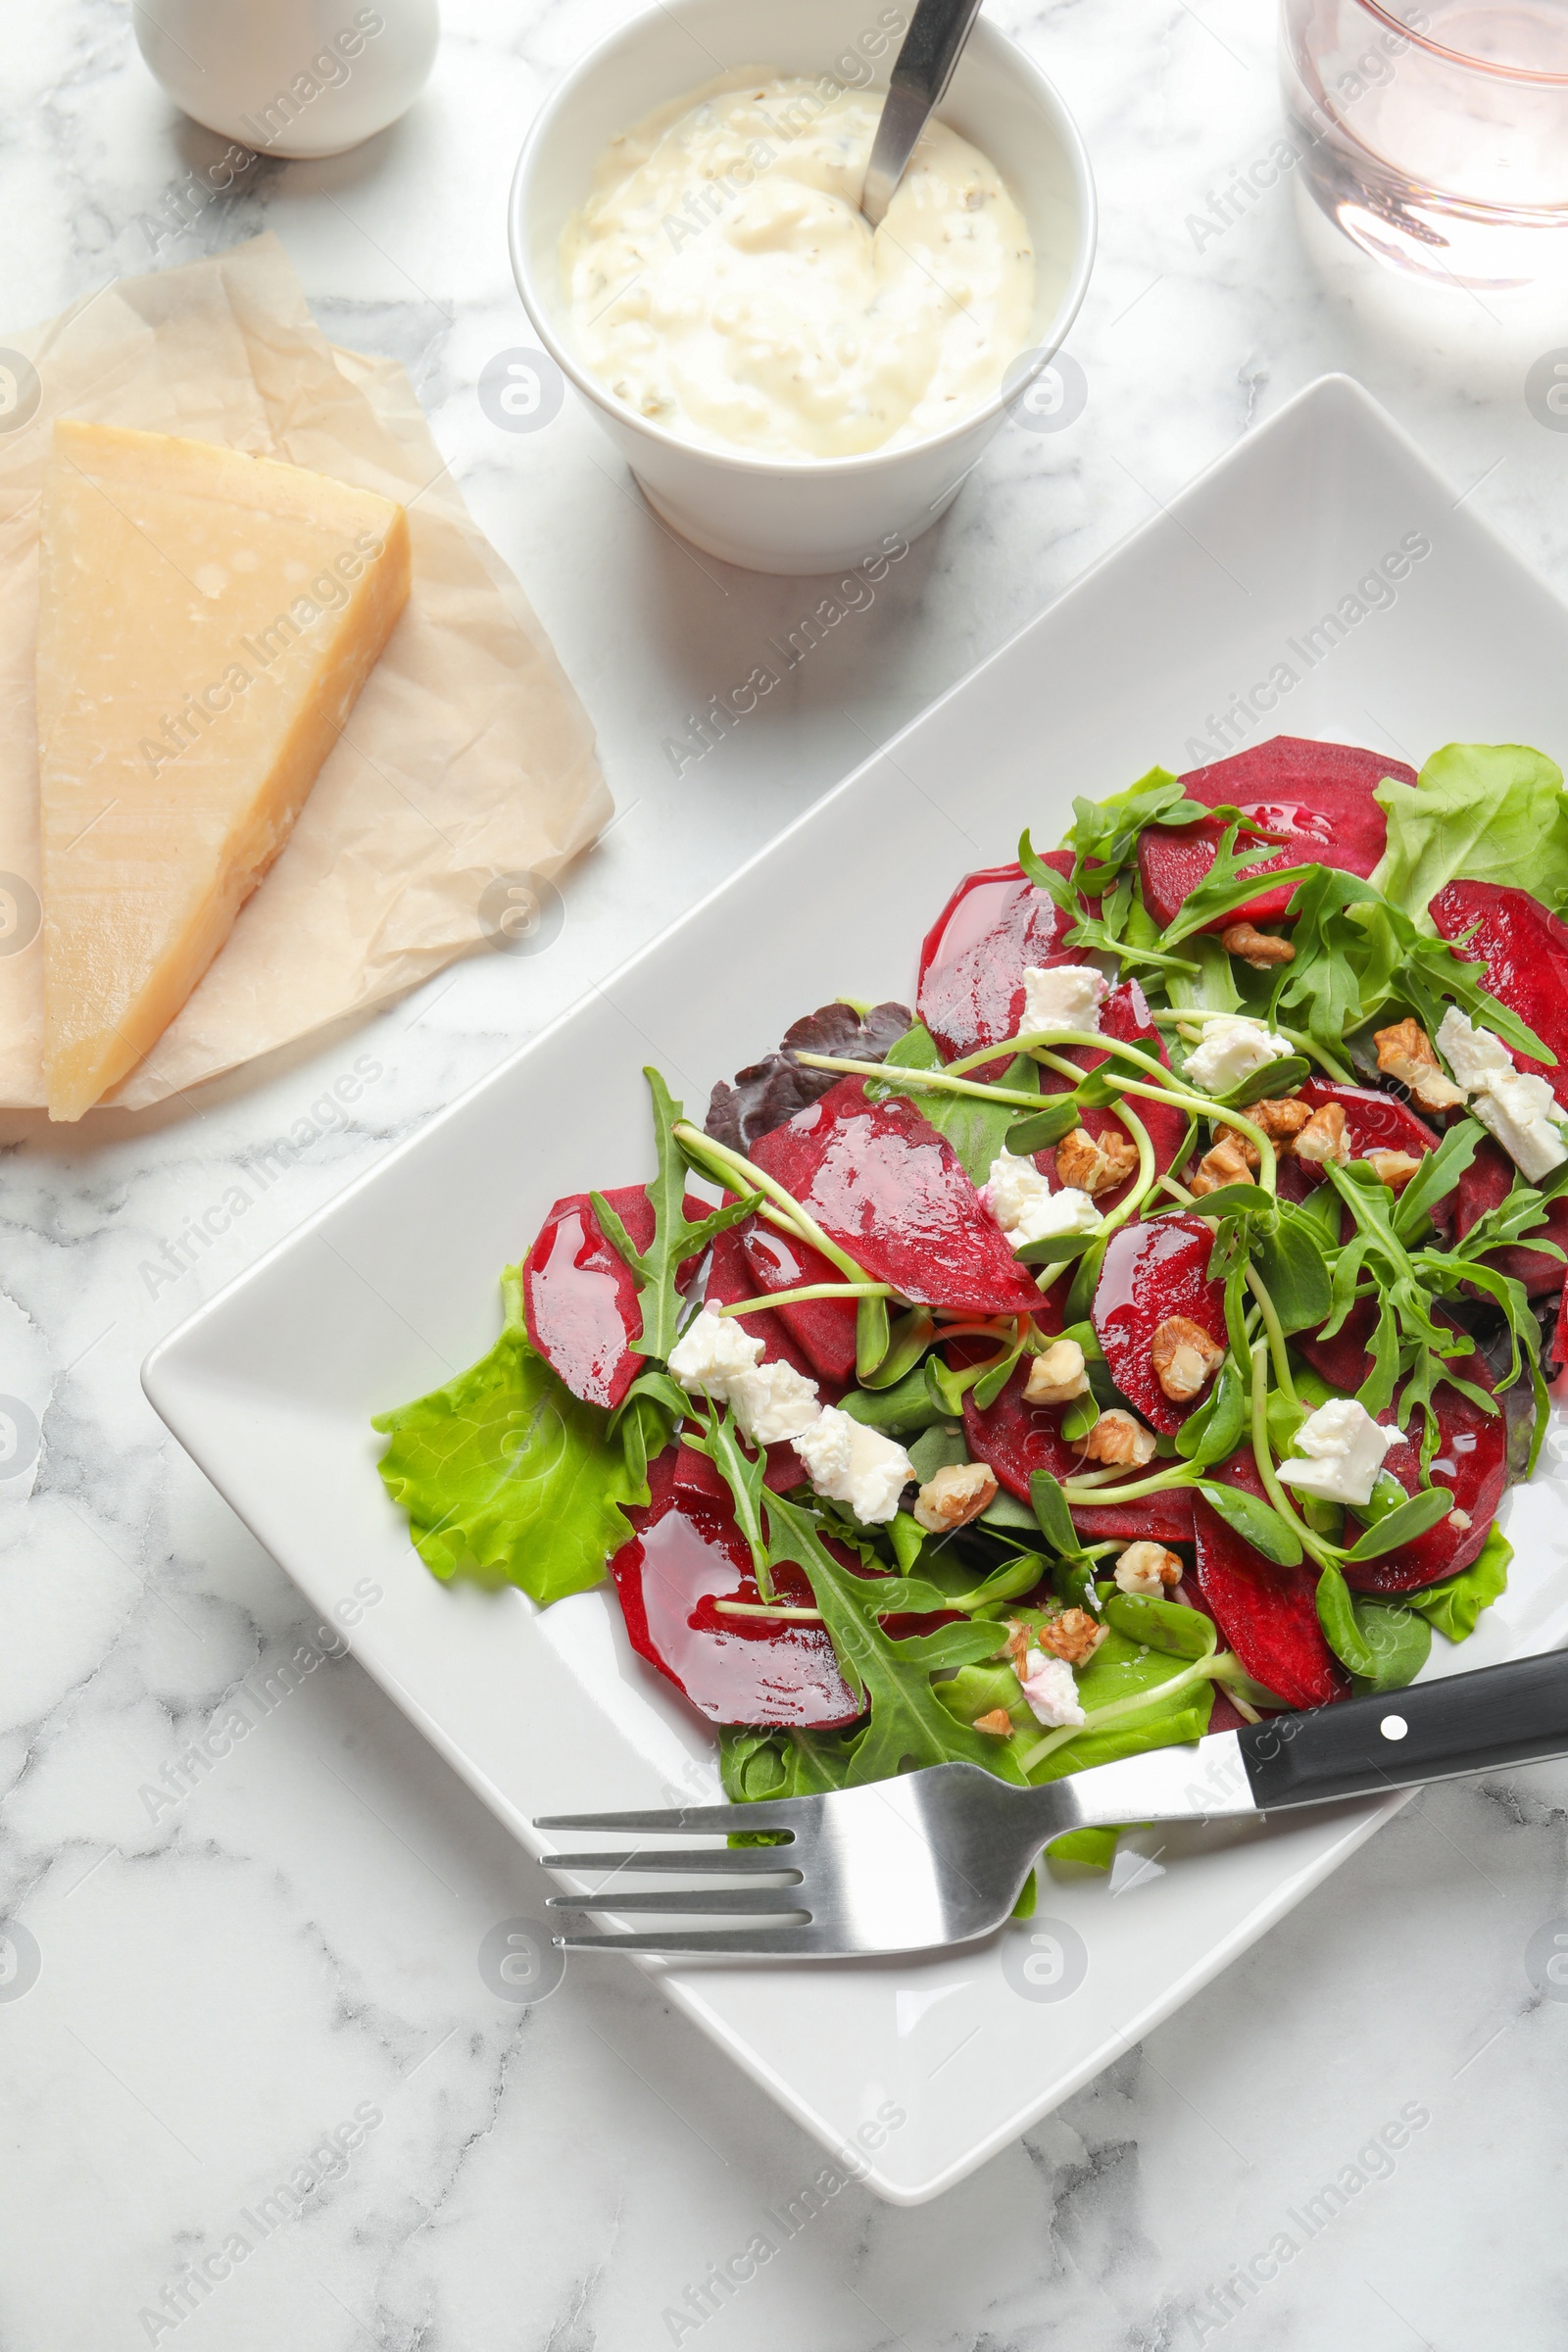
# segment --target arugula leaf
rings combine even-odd
[[[1454,744],[1446,745],[1426,761],[1413,788],[1392,779],[1382,780],[1374,795],[1388,817],[1387,848],[1371,881],[1422,927],[1430,928],[1429,903],[1449,880],[1461,878],[1522,888],[1551,907],[1568,899],[1568,808],[1561,770],[1544,755],[1527,746]]]
[[[1481,1613],[1500,1596],[1505,1588],[1514,1548],[1498,1527],[1494,1524],[1476,1560],[1457,1576],[1404,1595],[1407,1605],[1424,1616],[1452,1642],[1462,1642],[1474,1631]]]
[[[503,1333],[486,1356],[420,1399],[373,1418],[372,1427],[392,1438],[378,1467],[390,1496],[408,1512],[414,1546],[432,1573],[446,1582],[460,1573],[493,1587],[513,1582],[542,1605],[602,1582],[609,1561],[633,1532],[620,1506],[644,1498],[601,1409],[575,1398],[526,1340],[519,1266],[502,1277],[506,1315]]]
[[[1047,1108],[1036,1114],[1026,1114],[1007,1130],[1003,1140],[1007,1151],[1017,1157],[1031,1157],[1037,1152],[1059,1142],[1081,1123],[1081,1106],[1076,1095],[1072,1093],[1054,1099]]]
[[[1324,869],[1307,863],[1259,874],[1258,866],[1271,853],[1254,837],[1238,849],[1238,836],[1243,830],[1270,841],[1265,829],[1237,816],[1226,827],[1209,871],[1188,896],[1164,935],[1167,947],[1174,947],[1214,920],[1242,906],[1264,891],[1306,881]]]
[[[1242,1003],[1232,959],[1215,934],[1199,933],[1186,942],[1186,954],[1197,966],[1196,973],[1175,973],[1167,983],[1167,993],[1174,1008],[1232,1013],[1240,1011]]]
[[[953,1760],[966,1760],[1011,1780],[1023,1778],[1006,1744],[956,1722],[935,1694],[929,1667],[918,1654],[935,1637],[921,1638],[915,1649],[890,1640],[878,1623],[876,1584],[844,1570],[826,1549],[812,1515],[780,1496],[767,1496],[770,1550],[775,1563],[790,1561],[802,1568],[810,1584],[843,1675],[854,1695],[870,1706],[869,1722],[854,1738],[847,1778],[850,1786],[889,1778],[906,1769]],[[996,1645],[996,1628],[982,1629]],[[973,1632],[971,1628],[950,1628],[949,1633]]]
[[[645,1189],[656,1217],[653,1239],[646,1251],[636,1249],[622,1221],[600,1193],[590,1193],[590,1203],[607,1239],[638,1279],[641,1335],[629,1343],[631,1351],[665,1361],[679,1335],[681,1304],[674,1278],[679,1265],[724,1230],[740,1222],[760,1204],[760,1193],[733,1200],[695,1224],[687,1219],[684,1208],[685,1160],[671,1131],[684,1114],[656,1068],[644,1067],[652,1096],[659,1172]]]
[[[760,1595],[763,1601],[772,1602],[774,1596],[761,1514],[767,1456],[760,1445],[754,1456],[746,1451],[731,1404],[726,1403],[721,1411],[710,1410],[706,1420],[697,1413],[698,1432],[687,1436],[686,1443],[711,1460],[729,1488],[736,1524],[749,1546]]]
[[[1452,1193],[1471,1164],[1485,1136],[1481,1123],[1467,1116],[1446,1132],[1436,1151],[1423,1156],[1419,1170],[1397,1197],[1393,1222],[1396,1236],[1407,1245],[1418,1238],[1435,1202]]]

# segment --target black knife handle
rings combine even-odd
[[[1276,1716],[1243,1727],[1237,1736],[1253,1795],[1260,1810],[1378,1793],[1445,1778],[1459,1777],[1568,1754],[1568,1652],[1553,1652],[1301,1713]]]

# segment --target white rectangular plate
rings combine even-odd
[[[1533,742],[1560,758],[1568,746],[1568,612],[1452,493],[1357,384],[1330,376],[1301,395],[619,974],[282,1244],[156,1349],[143,1374],[153,1403],[226,1498],[323,1613],[368,1573],[386,1592],[351,1638],[362,1662],[526,1846],[533,1814],[700,1800],[717,1793],[711,1740],[674,1693],[628,1650],[612,1599],[597,1591],[539,1613],[519,1594],[442,1589],[419,1565],[375,1475],[371,1413],[424,1392],[484,1351],[498,1327],[497,1279],[559,1193],[636,1182],[653,1172],[642,1065],[657,1060],[700,1117],[710,1085],[771,1047],[792,1018],[842,991],[911,1001],[917,944],[962,871],[1008,858],[1025,822],[1047,844],[1066,829],[1072,795],[1103,796],[1159,762],[1178,771],[1279,731],[1362,743],[1416,763],[1448,739]],[[665,1967],[665,1989],[825,2146],[850,2146],[885,2101],[905,2115],[871,2155],[870,2185],[899,2204],[935,2196],[1024,2131],[1211,1978],[1370,1834],[1389,1808],[1355,1806],[1246,1833],[1166,1835],[1157,1863],[1047,1881],[1033,1927],[926,1963]],[[1434,1671],[1475,1666],[1568,1640],[1568,1527],[1548,1456],[1542,1479],[1504,1506],[1519,1557],[1509,1592],[1460,1653],[1441,1642]]]

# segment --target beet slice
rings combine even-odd
[[[1315,1110],[1330,1103],[1339,1103],[1346,1112],[1346,1141],[1350,1157],[1364,1157],[1373,1151],[1399,1151],[1419,1159],[1437,1147],[1438,1135],[1405,1103],[1379,1089],[1344,1085],[1314,1077],[1305,1081],[1297,1091],[1298,1099]],[[1283,1198],[1298,1200],[1324,1180],[1321,1165],[1285,1153],[1279,1162],[1279,1191]]]
[[[1223,1348],[1226,1342],[1223,1284],[1209,1282],[1206,1271],[1214,1236],[1197,1216],[1175,1215],[1120,1228],[1106,1246],[1091,1315],[1113,1382],[1139,1414],[1155,1430],[1173,1434],[1209,1391],[1185,1404],[1167,1397],[1155,1375],[1150,1350],[1157,1327],[1171,1316],[1181,1316],[1197,1324]]]
[[[562,1198],[555,1202],[526,1257],[522,1281],[525,1321],[530,1342],[573,1395],[588,1402],[613,1409],[645,1364],[628,1347],[641,1333],[637,1279],[603,1233],[586,1193]],[[654,1238],[655,1212],[643,1186],[606,1191],[604,1198],[622,1222],[635,1249],[646,1250]],[[709,1213],[708,1204],[688,1195],[683,1204],[688,1218],[698,1222]],[[701,1260],[693,1256],[677,1267],[677,1287],[686,1287]]]
[[[813,1374],[842,1388],[854,1380],[857,1355],[857,1306],[854,1300],[823,1299],[798,1302],[775,1309],[765,1320],[782,1324],[789,1339]],[[844,1280],[841,1271],[815,1250],[754,1218],[731,1230],[739,1235],[747,1268],[760,1295]]]
[[[992,1407],[980,1410],[970,1390],[964,1397],[964,1432],[971,1456],[988,1464],[1003,1487],[1027,1504],[1031,1474],[1043,1470],[1063,1483],[1087,1466],[1084,1457],[1061,1435],[1062,1406],[1029,1405],[1023,1396],[1028,1367],[1020,1364]],[[1191,1489],[1164,1490],[1131,1504],[1075,1508],[1071,1515],[1080,1534],[1090,1538],[1146,1538],[1169,1544],[1193,1542],[1193,1498]],[[950,1362],[974,1362],[985,1350],[957,1341],[949,1349]]]
[[[1386,819],[1372,793],[1386,776],[1414,785],[1415,773],[1408,765],[1354,747],[1283,736],[1182,776],[1185,796],[1212,808],[1227,803],[1285,839],[1279,851],[1258,858],[1258,874],[1312,861],[1364,877],[1370,876],[1386,847]],[[1139,861],[1145,906],[1160,926],[1170,925],[1188,896],[1210,870],[1225,828],[1218,819],[1202,819],[1188,827],[1150,827],[1140,837]],[[1277,920],[1285,914],[1294,886],[1261,890],[1255,899],[1204,926],[1216,932],[1242,920]]]
[[[1225,1522],[1201,1496],[1194,1497],[1198,1586],[1208,1610],[1247,1672],[1294,1707],[1317,1707],[1348,1695],[1350,1678],[1326,1642],[1316,1611],[1317,1569],[1308,1558],[1290,1568],[1267,1561]],[[1250,1449],[1241,1449],[1207,1476],[1264,1500],[1265,1496]]]
[[[1340,1330],[1329,1341],[1307,1332],[1293,1335],[1291,1344],[1331,1387],[1347,1394],[1355,1394],[1373,1368],[1367,1351],[1379,1319],[1377,1303],[1368,1298],[1355,1301]]]
[[[1160,1032],[1151,1017],[1144,992],[1135,980],[1116,987],[1102,1003],[1100,1027],[1106,1036],[1141,1048],[1168,1067],[1168,1057]],[[1132,1109],[1148,1129],[1154,1152],[1156,1174],[1164,1174],[1173,1166],[1186,1139],[1188,1115],[1173,1105],[1160,1104],[1141,1097],[1130,1099]],[[1090,1107],[1083,1112],[1082,1125],[1096,1138],[1111,1129],[1129,1133],[1114,1107]],[[1110,1058],[1105,1053],[1087,1048],[1062,1048],[1061,1054],[1087,1072]],[[1096,1203],[1102,1213],[1118,1205],[1136,1181],[1136,1172],[1125,1183],[1096,1196]],[[1060,1189],[1055,1147],[1046,1147],[1034,1159],[1054,1189]],[[1041,1068],[1041,1093],[1046,1096],[1068,1092],[1071,1082],[1060,1073]],[[1132,1064],[1120,1065],[1136,1076]]]
[[[1452,942],[1476,925],[1473,937],[1457,953],[1486,966],[1486,990],[1526,1023],[1557,1055],[1555,1067],[1519,1053],[1514,1057],[1520,1068],[1545,1077],[1560,1104],[1568,1105],[1568,925],[1522,889],[1483,882],[1457,880],[1446,885],[1431,900],[1430,912],[1440,935]]]
[[[704,1301],[714,1308],[765,1296],[764,1287],[755,1278],[747,1254],[745,1230],[730,1227],[714,1238]],[[789,1308],[749,1315],[741,1319],[745,1332],[763,1343],[762,1363],[784,1362],[806,1377],[816,1379],[822,1403],[838,1404],[843,1391],[839,1379],[823,1375],[793,1335],[786,1321]],[[855,1317],[852,1304],[849,1316],[849,1339],[853,1370]],[[843,1305],[824,1300],[818,1303],[843,1318]],[[836,1268],[827,1278],[836,1278]]]
[[[1494,1140],[1489,1137],[1480,1145],[1471,1167],[1459,1178],[1455,1213],[1455,1234],[1461,1241],[1486,1212],[1500,1204],[1510,1192],[1516,1172],[1513,1161]],[[1489,1251],[1484,1262],[1522,1284],[1531,1298],[1545,1297],[1562,1288],[1568,1261],[1552,1258],[1523,1243]],[[1568,1198],[1559,1198],[1550,1202],[1544,1223],[1538,1229],[1541,1238],[1568,1250]]]
[[[1070,921],[1045,891],[1027,880],[1018,864],[1006,864],[964,876],[922,943],[916,1010],[947,1061],[1018,1035],[1023,1008],[1025,968],[1082,960],[1080,953],[1062,944]],[[1067,877],[1074,859],[1068,851],[1045,854],[1042,862]]]
[[[640,1531],[616,1554],[611,1569],[632,1647],[667,1678],[712,1723],[831,1728],[853,1724],[860,1711],[844,1682],[825,1627],[721,1617],[711,1606],[713,1598],[759,1599],[748,1548],[732,1519],[716,1506],[673,1491],[639,1515]],[[813,1605],[805,1573],[785,1564],[773,1571],[778,1597],[791,1605]]]
[[[1452,1490],[1457,1506],[1471,1518],[1468,1529],[1455,1529],[1450,1519],[1378,1558],[1345,1567],[1346,1582],[1361,1592],[1385,1594],[1412,1591],[1458,1573],[1478,1557],[1508,1479],[1507,1430],[1505,1413],[1488,1414],[1445,1381],[1433,1392],[1441,1441],[1431,1466],[1433,1483]],[[1408,1444],[1391,1449],[1385,1466],[1411,1494],[1419,1490],[1419,1415],[1412,1414]],[[1478,1353],[1462,1363],[1462,1376],[1488,1390],[1493,1385]],[[1394,1426],[1399,1399],[1397,1393],[1393,1405],[1377,1417],[1384,1426]]]
[[[859,1078],[845,1078],[817,1102],[760,1140],[752,1153],[754,1165],[779,1182],[875,1281],[887,1282],[907,1300],[982,1315],[1029,1313],[1041,1302],[1030,1272],[1020,1265],[949,1144],[906,1096],[872,1103]]]

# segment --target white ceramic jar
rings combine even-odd
[[[406,113],[428,77],[440,38],[438,0],[158,0],[152,9],[136,3],[132,15],[138,46],[155,76],[185,113],[207,127],[258,153],[296,158],[333,155],[357,145]]]
[[[1075,318],[1088,282],[1096,239],[1096,202],[1088,156],[1066,106],[1030,58],[983,17],[977,22],[939,114],[997,166],[1029,223],[1037,264],[1036,305],[1026,367],[1009,371],[1003,390],[956,424],[920,442],[848,458],[789,460],[698,446],[638,413],[587,368],[577,352],[558,261],[563,229],[587,195],[596,164],[611,140],[659,107],[730,69],[834,79],[840,86],[884,89],[912,0],[846,9],[845,0],[684,0],[678,12],[658,4],[587,54],[560,82],[535,121],[519,159],[511,199],[511,251],[521,299],[542,346],[590,405],[626,459],[654,510],[697,547],[746,567],[793,575],[830,571],[913,539],[945,511],[1015,402],[1027,399]]]

